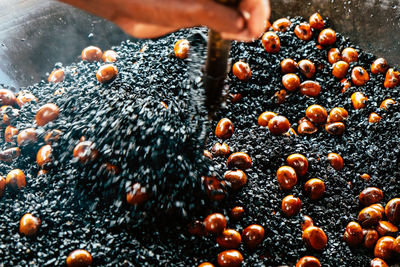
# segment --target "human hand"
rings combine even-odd
[[[241,41],[249,41],[260,36],[264,30],[264,23],[270,14],[269,0],[242,0],[238,8],[236,9],[219,4],[212,0],[59,0],[98,16],[103,17],[111,21],[117,25],[128,34],[137,38],[156,38],[179,29],[197,26],[206,26],[218,32],[222,33],[223,38]]]

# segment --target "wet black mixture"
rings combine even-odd
[[[232,62],[242,60],[248,63],[252,72],[251,80],[244,82],[229,74],[229,93],[240,93],[244,97],[235,104],[228,99],[225,106],[218,111],[214,120],[209,126],[201,101],[202,89],[192,74],[193,61],[175,58],[173,49],[175,41],[184,38],[191,40],[199,30],[182,30],[155,41],[147,40],[134,42],[127,41],[112,49],[120,55],[114,65],[119,69],[118,77],[110,83],[100,84],[96,79],[96,70],[105,63],[83,61],[65,67],[66,78],[61,83],[42,82],[26,88],[39,99],[25,104],[11,124],[21,130],[31,127],[37,128],[38,140],[35,144],[21,148],[21,156],[11,163],[0,162],[0,172],[4,177],[11,169],[20,168],[26,175],[26,187],[14,192],[7,188],[0,202],[0,266],[63,266],[70,251],[81,248],[91,252],[94,266],[195,266],[207,260],[217,266],[217,255],[225,249],[219,247],[212,236],[193,236],[188,233],[187,224],[194,220],[203,220],[209,213],[220,212],[228,216],[234,206],[244,206],[245,216],[239,221],[228,220],[228,227],[240,232],[250,224],[259,224],[265,228],[265,238],[256,249],[250,250],[242,243],[238,249],[243,255],[243,266],[264,266],[293,265],[304,255],[316,256],[323,266],[368,266],[374,253],[361,247],[352,249],[343,241],[343,234],[348,222],[356,220],[361,207],[358,200],[359,193],[368,186],[376,186],[384,192],[383,205],[400,194],[399,152],[400,107],[397,103],[384,110],[378,107],[386,97],[400,101],[400,87],[384,88],[384,74],[372,75],[369,70],[375,56],[365,52],[338,33],[336,43],[323,49],[316,48],[318,31],[314,32],[312,40],[303,42],[293,34],[294,27],[304,19],[295,18],[287,32],[278,32],[282,47],[276,55],[267,53],[259,40],[252,43],[233,43],[231,54]],[[222,178],[227,169],[225,157],[216,157],[211,161],[203,157],[203,142],[208,137],[206,149],[210,150],[216,142],[221,142],[214,134],[215,126],[222,117],[233,121],[234,135],[226,141],[232,152],[243,151],[251,157],[254,166],[246,170],[247,184],[237,192],[227,189],[228,195],[217,204],[209,200],[201,183],[201,176],[215,174]],[[318,103],[328,111],[335,107],[344,107],[349,113],[344,134],[340,136],[329,135],[322,127],[312,135],[275,136],[257,124],[257,118],[263,111],[272,111],[287,118],[295,130],[307,107]],[[318,97],[309,97],[289,91],[284,103],[277,105],[275,93],[282,89],[280,62],[286,58],[310,60],[318,67],[314,79],[323,87]],[[358,62],[352,63],[346,77],[351,82],[350,71],[354,66],[361,66],[368,70],[370,79],[363,87],[350,86],[343,94],[341,81],[332,76],[327,54],[331,47],[354,47],[359,53]],[[309,162],[308,172],[290,192],[282,192],[276,180],[276,170],[285,163],[286,157],[294,153],[304,154]],[[321,252],[309,251],[301,240],[302,215],[311,216],[315,225],[325,230],[329,243]],[[53,161],[47,174],[37,176],[36,152],[44,145],[43,136],[51,128],[63,131],[61,139],[53,144]],[[95,162],[83,165],[72,158],[72,151],[82,136],[95,143],[100,155]],[[135,182],[147,186],[151,198],[143,205],[137,207],[126,204],[126,191]],[[34,116],[39,107],[47,103],[55,103],[60,109],[59,118],[41,127],[35,125]],[[25,237],[18,232],[20,218],[28,212],[40,218],[42,223],[36,237]],[[311,178],[319,178],[325,182],[326,190],[322,199],[313,202],[303,191],[304,183]],[[281,213],[281,201],[289,193],[301,198],[302,206],[299,215],[288,218]],[[362,91],[368,98],[366,108],[353,109],[350,97],[356,91]],[[344,158],[343,171],[333,169],[326,158],[329,152],[336,152]],[[107,162],[119,167],[120,172],[113,176],[100,166]],[[382,118],[379,123],[368,123],[370,112],[377,112]],[[15,143],[1,142],[2,149],[16,147]],[[365,172],[371,176],[369,182],[359,177]],[[160,105],[161,100],[168,104],[168,109]],[[53,95],[63,87],[64,94]],[[307,79],[298,72],[301,82]]]

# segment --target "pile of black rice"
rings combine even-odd
[[[103,63],[80,62],[65,67],[66,77],[63,82],[54,84],[44,82],[25,88],[36,95],[40,101],[24,105],[13,125],[21,130],[30,127],[36,127],[42,137],[48,129],[60,129],[63,133],[61,140],[53,145],[54,161],[48,174],[37,176],[36,152],[44,143],[41,139],[33,146],[22,149],[22,155],[12,163],[0,163],[0,173],[5,176],[10,169],[21,168],[27,176],[27,186],[18,192],[7,191],[0,201],[0,266],[64,266],[67,255],[74,249],[83,248],[92,254],[95,266],[194,266],[204,261],[216,262],[217,254],[222,251],[213,237],[189,236],[186,224],[195,219],[202,219],[212,212],[221,212],[228,216],[230,209],[240,204],[246,210],[244,218],[238,222],[228,221],[228,227],[239,231],[251,224],[261,224],[266,230],[265,239],[257,249],[250,251],[243,244],[238,249],[243,253],[245,266],[265,266],[292,265],[302,256],[315,255],[324,266],[367,266],[373,254],[362,248],[350,249],[344,242],[342,236],[348,222],[355,219],[361,208],[356,197],[367,186],[377,186],[384,191],[384,204],[392,198],[399,197],[400,188],[399,153],[400,106],[394,103],[387,111],[379,109],[380,102],[389,97],[400,102],[400,88],[387,89],[383,87],[384,75],[371,75],[368,83],[361,87],[351,87],[344,93],[340,93],[342,85],[331,75],[327,55],[329,47],[321,50],[316,47],[317,31],[310,42],[299,40],[293,33],[294,26],[304,19],[295,17],[288,32],[278,34],[281,40],[281,51],[275,55],[266,53],[259,40],[248,44],[234,42],[231,53],[232,61],[242,60],[248,62],[252,71],[252,78],[247,82],[241,82],[230,74],[228,81],[229,93],[242,93],[243,99],[235,104],[228,102],[217,112],[215,121],[208,126],[206,112],[202,106],[202,91],[198,64],[191,59],[181,60],[174,57],[173,46],[178,39],[198,40],[198,29],[179,31],[158,40],[128,41],[113,49],[120,55],[116,65],[119,71],[117,79],[107,84],[97,83],[95,72]],[[208,139],[207,150],[218,141],[213,132],[218,120],[224,117],[231,119],[235,129],[234,135],[226,142],[233,151],[247,152],[253,160],[253,167],[247,171],[248,183],[242,190],[230,193],[221,203],[211,203],[203,191],[200,176],[213,173],[221,177],[227,169],[225,158],[203,159],[202,153],[204,141]],[[335,107],[343,107],[349,111],[344,136],[331,136],[322,129],[310,136],[272,136],[267,129],[257,125],[257,117],[263,112],[269,110],[287,117],[295,129],[306,108],[312,104],[320,104],[328,110]],[[281,89],[280,61],[286,58],[312,60],[318,69],[315,78],[322,86],[322,93],[316,98],[308,98],[295,92],[288,95],[284,104],[277,104],[274,94]],[[281,201],[286,194],[279,189],[275,175],[277,169],[284,164],[286,157],[293,153],[301,153],[308,158],[310,166],[306,176],[290,193],[302,199],[301,214],[291,218],[284,217],[280,211]],[[301,240],[301,227],[302,215],[308,215],[328,235],[328,246],[321,252],[308,251]],[[101,155],[96,163],[83,166],[72,158],[72,151],[82,135],[95,143]],[[135,182],[147,185],[152,197],[144,206],[134,207],[126,204],[125,191]],[[43,220],[40,230],[36,238],[27,238],[18,233],[19,220],[28,211]],[[56,103],[60,108],[60,117],[42,128],[34,124],[34,115],[40,106],[47,103]],[[326,192],[321,200],[311,201],[302,190],[305,181],[318,176],[325,182]],[[334,48],[355,47],[359,52],[359,60],[350,66],[360,65],[368,70],[375,57],[365,52],[339,34]],[[367,107],[358,111],[352,108],[350,95],[361,90],[368,98]],[[345,160],[343,171],[335,171],[326,160],[329,152],[338,152]],[[109,175],[100,167],[105,161],[118,166],[121,171],[116,175]],[[368,124],[368,116],[373,111],[383,116],[378,124]],[[369,182],[359,178],[364,172],[371,175]],[[61,88],[65,91],[62,95],[53,95]],[[168,110],[161,105],[161,100],[168,104]],[[2,143],[2,149],[14,145]]]

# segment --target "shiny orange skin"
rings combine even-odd
[[[45,165],[46,164],[51,162],[52,160],[52,147],[49,145],[45,145],[41,147],[37,153],[36,160],[40,168],[43,168]]]
[[[369,187],[365,189],[359,194],[359,200],[362,205],[367,206],[380,202],[383,198],[383,191],[376,187]]]
[[[35,120],[37,125],[39,126],[43,126],[52,121],[56,119],[59,115],[59,110],[58,106],[52,103],[48,103],[40,107],[35,116]]]
[[[289,91],[295,91],[300,85],[300,79],[296,74],[290,73],[289,74],[285,74],[282,78],[282,83],[285,88]]]
[[[233,135],[234,129],[232,121],[227,118],[222,118],[218,123],[215,129],[215,134],[217,138],[223,139],[227,139],[231,137]]]
[[[210,154],[212,153],[207,150],[204,150],[203,153],[203,157],[204,155],[207,159],[208,158],[212,160],[213,158],[212,154]]]
[[[360,174],[360,178],[366,181],[369,181],[371,177],[369,174],[365,173],[361,175]]]
[[[46,144],[50,145],[58,141],[60,138],[62,134],[62,132],[61,131],[57,129],[54,129],[46,133],[45,137],[44,135],[44,140]]]
[[[250,156],[247,154],[243,152],[237,152],[230,155],[227,160],[227,165],[229,169],[233,168],[237,168],[241,170],[245,170],[251,167],[252,166],[252,162]]]
[[[24,174],[22,170],[18,169],[14,169],[9,172],[6,177],[6,182],[8,187],[14,190],[19,189],[26,186],[25,174]]]
[[[284,136],[289,136],[287,137],[293,136],[297,136],[297,135],[296,131],[292,128],[289,128],[288,132],[285,133]]]
[[[380,235],[381,236],[394,236],[399,229],[398,228],[398,227],[391,223],[387,221],[379,221],[377,225],[376,224],[376,229]]]
[[[298,61],[297,67],[300,71],[307,79],[311,79],[315,74],[315,67],[314,63],[309,60],[305,59]]]
[[[307,79],[311,79],[315,74],[315,65],[310,60],[306,59],[302,59],[297,63],[297,67],[300,71]]]
[[[8,125],[10,125],[13,121],[15,118],[19,116],[19,109],[15,109],[8,105],[5,105],[0,107],[0,116],[2,116],[2,120],[3,124]]]
[[[295,267],[321,267],[320,261],[316,258],[312,256],[304,256],[297,262]]]
[[[19,230],[20,234],[27,236],[35,236],[37,233],[41,224],[41,220],[38,218],[29,213],[27,213],[20,219]]]
[[[380,258],[384,260],[389,260],[394,256],[393,245],[393,244],[395,240],[393,237],[389,236],[383,236],[385,237],[381,237],[377,242],[374,249],[374,256],[378,258]]]
[[[268,123],[268,128],[270,132],[274,135],[281,135],[285,133],[289,130],[290,126],[290,124],[287,118],[283,116],[278,115],[270,119]]]
[[[48,173],[48,172],[49,171],[45,170],[42,169],[38,171],[37,176],[39,176],[44,175]]]
[[[361,86],[365,84],[369,79],[369,75],[367,71],[363,68],[359,66],[357,66],[352,69],[351,74],[352,83],[357,86]]]
[[[358,219],[359,222],[362,227],[366,228],[374,226],[382,219],[382,214],[378,211],[375,209],[370,207],[366,207],[359,212]]]
[[[103,62],[108,62],[112,63],[117,61],[118,57],[118,53],[112,50],[107,50],[103,52],[102,58]]]
[[[397,237],[393,243],[393,249],[395,253],[400,254],[400,235],[398,236]]]
[[[333,64],[332,69],[332,75],[337,78],[340,79],[344,78],[345,77],[347,73],[349,68],[349,64],[346,62],[341,60]]]
[[[242,94],[238,93],[234,94],[229,94],[230,98],[232,103],[234,104],[238,102],[242,99]]]
[[[31,144],[36,143],[37,139],[37,137],[36,130],[33,128],[29,128],[27,129],[21,130],[17,136],[17,142],[18,146],[22,146]]]
[[[235,250],[227,250],[218,254],[218,265],[221,267],[239,267],[241,266],[243,261],[243,257],[241,253],[239,251]]]
[[[190,222],[187,226],[188,232],[192,235],[203,236],[207,235],[207,234],[205,230],[203,222],[198,220],[197,220]]]
[[[388,109],[390,105],[392,105],[396,103],[394,100],[389,98],[390,99],[385,99],[385,100],[381,102],[380,107],[382,109],[386,110]]]
[[[15,105],[17,100],[15,94],[11,91],[7,89],[0,89],[0,104],[3,105],[8,105],[13,106]]]
[[[398,225],[399,223],[400,225],[400,198],[393,198],[386,204],[385,209],[385,213],[388,220],[394,224]]]
[[[56,69],[52,71],[48,77],[48,82],[57,83],[64,81],[65,75],[64,69]]]
[[[223,181],[219,181],[217,177],[213,176],[203,176],[202,178],[202,182],[205,188],[205,191],[210,199],[214,201],[219,201],[225,198],[226,193],[225,188],[225,182]]]
[[[348,63],[355,62],[357,62],[358,58],[358,53],[354,48],[348,47],[344,49],[343,50],[341,54],[342,60]]]
[[[286,90],[282,89],[283,90],[278,91],[274,94],[276,99],[276,104],[283,104],[286,100],[287,93]]]
[[[348,113],[346,109],[338,107],[335,107],[330,111],[329,116],[328,122],[342,122],[346,120],[348,116]]]
[[[334,44],[336,41],[336,34],[334,30],[328,28],[321,31],[318,37],[318,43],[321,45],[326,46]]]
[[[268,126],[268,122],[274,117],[278,115],[277,114],[273,112],[267,111],[265,112],[263,112],[258,118],[258,123],[259,125],[264,127]]]
[[[246,81],[250,79],[252,74],[251,71],[250,67],[247,62],[239,61],[233,65],[232,70],[233,75],[237,77],[238,79],[242,81]]]
[[[234,207],[231,211],[230,215],[232,219],[237,221],[241,219],[243,216],[245,211],[243,207],[239,206],[235,206],[237,207]]]
[[[321,198],[323,195],[325,191],[325,185],[323,181],[317,178],[312,178],[305,183],[304,189],[309,195],[312,200],[316,200]]]
[[[33,100],[37,102],[38,100],[31,92],[27,91],[23,90],[25,91],[20,91],[17,96],[16,101],[19,107],[21,107],[25,104]]]
[[[325,125],[325,129],[329,134],[334,135],[342,135],[344,133],[345,129],[345,124],[341,122],[335,122],[333,123],[329,123]]]
[[[348,88],[349,89],[351,87],[351,83],[346,79],[342,79],[340,82],[343,87],[342,86],[341,93],[342,93],[346,92]]]
[[[329,153],[328,156],[328,160],[330,164],[334,169],[339,171],[343,169],[343,159],[339,154],[335,153]]]
[[[302,135],[307,134],[312,134],[316,132],[317,132],[318,128],[311,122],[308,120],[301,120],[299,123],[298,128],[297,130],[298,134]]]
[[[374,112],[372,112],[369,116],[368,120],[370,124],[371,123],[377,123],[381,120],[381,116]]]
[[[81,59],[85,61],[100,61],[101,59],[103,54],[101,49],[99,47],[93,46],[87,46],[89,47],[84,48],[81,53]]]
[[[217,234],[219,234],[223,232],[223,231],[226,227],[227,223],[226,219],[224,215],[220,213],[214,213],[209,215],[204,219],[203,223],[205,228],[205,229],[208,233]]]
[[[149,196],[146,187],[142,186],[140,183],[136,183],[132,185],[131,189],[127,192],[126,197],[127,203],[130,205],[138,206],[144,203],[148,200]]]
[[[232,229],[226,229],[218,236],[217,236],[216,240],[219,246],[224,247],[222,248],[230,249],[237,248],[240,244],[242,239],[240,233]]]
[[[283,32],[285,32],[287,29],[291,24],[290,20],[286,18],[281,18],[273,22],[272,27],[274,31]]]
[[[91,265],[92,263],[92,258],[91,254],[87,251],[82,249],[78,249],[73,251],[67,256],[66,263],[67,267],[87,267]]]
[[[389,267],[386,262],[379,258],[375,258],[373,259],[372,259],[370,263],[370,267]]]
[[[364,230],[363,233],[364,237],[363,244],[365,248],[372,249],[375,245],[378,239],[379,239],[379,235],[377,231],[373,229],[367,229],[369,230]]]
[[[269,31],[271,32],[266,32],[262,37],[262,43],[264,48],[267,53],[275,53],[279,52],[281,45],[280,39],[276,33]]]
[[[228,156],[230,152],[229,146],[225,143],[216,143],[212,148],[211,150],[213,154],[213,155],[218,156]],[[211,157],[212,159],[212,156]]]
[[[282,73],[294,73],[297,69],[297,64],[293,59],[287,58],[283,60],[282,60],[280,64]]]
[[[323,230],[320,228],[315,226],[311,226],[306,229],[303,232],[302,236],[302,240],[306,243],[307,247],[311,248],[315,250],[321,250],[326,246],[327,242],[327,237]]]
[[[242,232],[242,237],[243,241],[246,245],[248,247],[252,249],[258,246],[262,241],[264,239],[265,231],[263,227],[259,225],[254,224],[245,228]]]
[[[341,56],[340,51],[338,48],[331,48],[328,53],[328,62],[331,64],[333,64],[341,60]]]
[[[231,183],[231,185],[232,189],[237,190],[244,186],[245,185],[247,181],[247,177],[245,173],[241,170],[232,170],[225,172],[224,177],[225,180]]]
[[[385,214],[385,209],[382,204],[376,203],[378,204],[373,204],[368,207],[375,209],[383,215]]]
[[[187,58],[189,53],[190,47],[189,41],[185,39],[181,39],[176,42],[174,46],[174,52],[176,57],[180,59],[184,59]]]
[[[315,81],[313,81],[307,80],[309,81],[304,81],[304,82],[300,84],[300,92],[303,96],[304,95],[312,97],[315,97],[319,95],[321,91],[321,87],[319,83]]]
[[[105,163],[103,163],[100,167],[100,169],[106,173],[108,175],[116,175],[120,173],[120,169],[118,168],[119,167],[108,162]]]
[[[384,83],[384,87],[387,88],[392,88],[398,85],[400,80],[400,75],[399,71],[396,71],[392,68],[390,68],[386,73]]]
[[[196,267],[214,267],[214,265],[208,262],[204,262],[200,264]]]
[[[286,161],[289,166],[293,168],[298,176],[304,176],[306,173],[308,169],[308,161],[306,157],[304,155],[295,153],[296,154],[292,154],[287,157]]]
[[[328,115],[326,109],[319,105],[310,105],[306,110],[305,114],[308,119],[312,122],[317,124],[321,124],[326,122]]]
[[[311,39],[313,34],[310,24],[306,23],[301,23],[295,27],[294,32],[295,34],[299,39],[307,41]]]
[[[371,65],[371,73],[375,74],[384,73],[386,72],[389,67],[388,63],[387,62],[384,58],[377,58]]]
[[[10,125],[8,125],[5,130],[4,137],[6,142],[13,142],[15,138],[15,136],[17,136],[19,131],[18,130],[17,128]]]
[[[351,95],[351,98],[354,109],[361,109],[365,107],[368,99],[363,93],[360,92],[356,92]]]
[[[0,151],[0,160],[3,161],[7,162],[11,162],[17,158],[21,155],[21,152],[19,147],[13,147]]]
[[[96,75],[96,77],[99,83],[106,83],[111,81],[115,79],[116,78],[118,74],[118,70],[116,66],[112,64],[107,64],[102,66],[97,70]]]
[[[310,16],[309,21],[310,26],[314,29],[318,29],[319,30],[323,29],[325,25],[323,19],[319,13],[315,13]]]
[[[304,217],[303,215],[303,222],[301,223],[301,227],[302,231],[303,231],[309,227],[312,226],[314,226],[313,221],[311,218],[311,217],[305,215]]]
[[[364,237],[363,234],[363,230],[360,225],[356,222],[350,222],[346,227],[346,229],[344,235],[344,241],[350,246],[356,246],[362,243]]]
[[[294,195],[289,195],[284,198],[283,198],[282,202],[281,209],[284,215],[288,217],[291,217],[299,213],[301,206],[301,201],[299,198],[292,196]]]
[[[78,143],[74,148],[73,153],[73,157],[77,159],[83,164],[94,161],[98,156],[98,152],[96,148],[94,143],[90,141],[85,141]]]
[[[291,190],[297,183],[297,175],[295,169],[289,166],[281,166],[277,171],[277,180],[280,186],[283,190]]]
[[[0,176],[0,199],[3,195],[7,184],[6,179],[2,176]]]

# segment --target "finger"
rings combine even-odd
[[[161,26],[157,25],[150,24],[138,23],[130,18],[128,17],[121,16],[117,18],[114,21],[124,32],[136,38],[157,38],[167,34],[175,31],[179,28]]]
[[[270,13],[269,0],[243,0],[238,8],[242,12],[243,16],[246,20],[247,28],[249,33],[251,37],[256,38],[260,37],[260,36],[264,31],[265,27],[264,26],[265,20],[269,18]]]
[[[254,41],[254,38],[251,37],[250,33],[246,30],[241,33],[237,34],[227,33],[221,33],[223,39],[229,40],[233,40],[243,42],[250,42]]]
[[[231,7],[227,7],[217,3],[214,1],[206,0],[196,14],[196,16],[200,25],[204,25],[218,32],[233,33],[239,33],[243,31],[245,27],[246,23],[243,17],[240,12],[235,9]]]
[[[239,11],[233,8],[221,5],[212,0],[171,0],[167,1],[153,0],[112,0],[120,3],[119,5],[120,11],[119,16],[129,17],[133,20],[141,23],[148,24],[162,25],[167,27],[184,28],[203,25],[220,32],[224,32],[239,33],[245,28],[245,23],[244,19]]]

